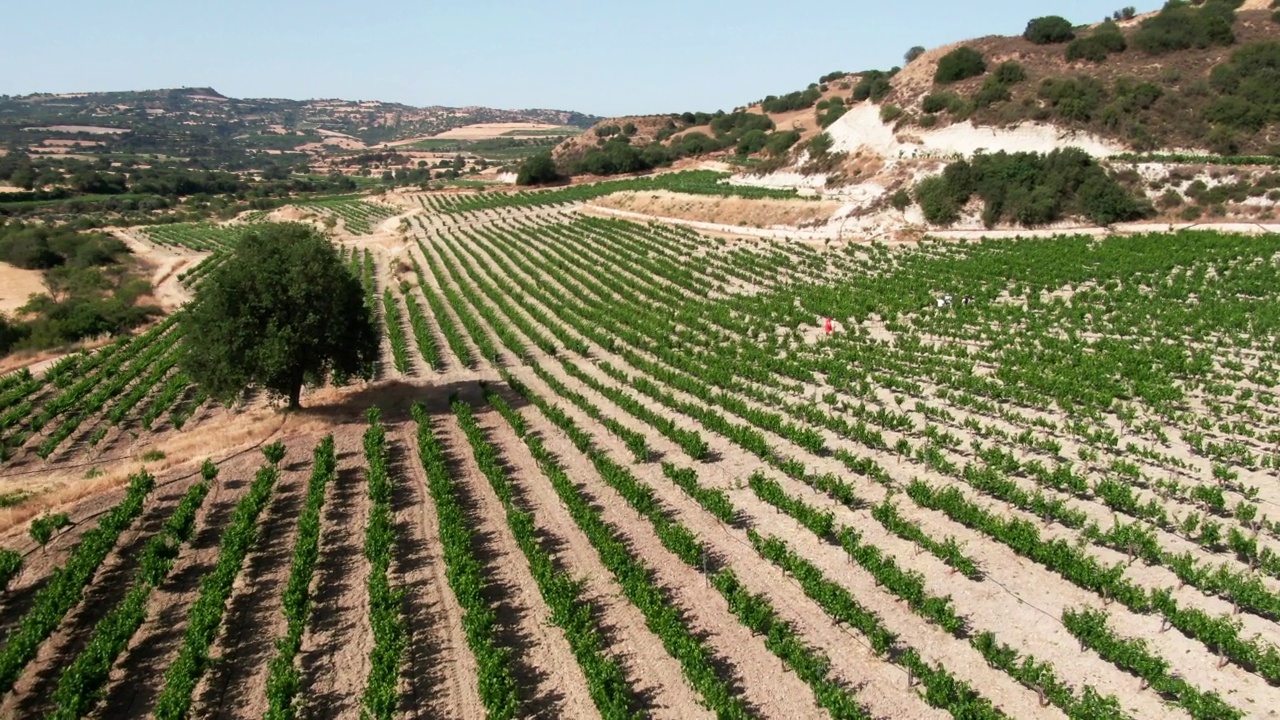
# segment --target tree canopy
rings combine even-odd
[[[517,185],[535,185],[555,183],[564,179],[557,168],[550,152],[544,152],[532,156],[526,159],[521,165],[518,172]]]
[[[379,352],[379,336],[359,282],[343,265],[333,244],[309,226],[295,223],[271,223],[246,231],[231,257],[219,267],[199,287],[184,325],[185,351],[182,364],[192,379],[214,398],[229,403],[248,388],[259,387],[288,398],[290,408],[297,408],[303,383],[321,384],[328,379],[355,376],[369,377]]]

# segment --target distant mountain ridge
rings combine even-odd
[[[231,98],[209,86],[150,90],[72,93],[45,93],[0,97],[0,141],[23,139],[13,134],[25,128],[56,126],[104,126],[148,132],[164,129],[181,132],[181,124],[209,125],[219,135],[268,134],[342,134],[372,144],[434,134],[474,123],[534,123],[589,128],[601,118],[573,111],[550,109],[498,109],[479,106],[451,107],[437,105],[422,107],[373,100],[246,98]]]

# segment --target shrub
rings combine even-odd
[[[1019,63],[1015,61],[1006,61],[997,68],[994,74],[994,79],[998,82],[1005,85],[1012,85],[1023,81],[1028,77],[1024,67]]]
[[[1228,156],[1240,154],[1241,146],[1239,140],[1235,132],[1225,127],[1216,127],[1207,135],[1206,142],[1209,150],[1218,155]]]
[[[935,92],[925,96],[922,102],[922,111],[926,113],[935,113],[950,109],[959,98],[955,93],[947,92]]]
[[[742,135],[737,143],[735,151],[740,156],[746,156],[757,152],[763,149],[767,142],[767,134],[763,131],[758,129],[754,129]]]
[[[1010,153],[979,154],[970,161],[961,160],[947,166],[941,176],[927,179],[916,185],[916,198],[929,222],[942,225],[949,224],[959,217],[959,211],[975,193],[983,200],[983,221],[989,227],[1003,221],[1029,226],[1053,222],[1068,214],[1081,214],[1103,225],[1140,216],[1145,212],[1136,199],[1085,152],[1073,147],[1043,155],[1035,153]]]
[[[903,114],[902,108],[894,104],[886,104],[880,108],[880,118],[882,122],[886,124],[891,123],[900,118]]]
[[[986,72],[986,64],[980,52],[968,46],[963,46],[948,53],[940,59],[934,78],[935,83],[948,84],[979,76]]]
[[[921,46],[914,46],[905,53],[904,58],[907,63],[911,63],[926,52],[925,48]]]
[[[845,114],[847,113],[848,108],[842,104],[832,104],[826,112],[819,113],[818,118],[819,126],[824,129],[828,127]]]
[[[1090,120],[1106,98],[1106,89],[1096,78],[1083,77],[1063,79],[1057,78],[1047,78],[1040,87],[1039,95],[1047,101],[1060,117],[1067,120],[1085,122]]]
[[[876,70],[872,70],[863,73],[858,83],[854,88],[852,98],[857,103],[868,99],[877,102],[887,95],[891,89],[890,79],[891,75],[887,72]]]
[[[910,195],[904,188],[898,188],[890,197],[890,203],[893,208],[899,211],[903,211],[913,203]]]
[[[558,182],[563,179],[555,164],[549,151],[529,157],[521,163],[517,175],[517,184],[524,186],[545,184]]]
[[[1230,60],[1215,67],[1210,76],[1210,86],[1222,95],[1209,105],[1205,119],[1233,127],[1256,130],[1280,118],[1280,42],[1261,42],[1247,45],[1233,52]]]
[[[1233,6],[1222,0],[1211,0],[1198,7],[1174,0],[1170,2],[1156,15],[1143,21],[1133,37],[1134,44],[1149,54],[1161,54],[1194,48],[1205,48],[1217,45],[1231,45],[1236,41],[1232,28],[1235,18]]]
[[[812,107],[822,95],[818,86],[814,85],[803,91],[796,91],[780,97],[776,96],[767,96],[762,103],[762,109],[767,113],[782,113]]]
[[[789,131],[781,131],[773,133],[769,136],[764,149],[766,153],[774,157],[779,157],[783,155],[800,139],[801,133],[795,130]]]
[[[983,86],[976,95],[974,99],[975,105],[980,108],[985,108],[997,102],[1009,101],[1012,97],[1011,92],[1005,84],[999,82],[995,76],[992,76],[987,78]]]
[[[1067,42],[1075,38],[1072,24],[1064,18],[1057,16],[1045,16],[1033,19],[1029,22],[1024,32],[1023,37],[1033,43],[1041,45]]]
[[[1183,198],[1176,190],[1168,189],[1157,199],[1157,204],[1160,208],[1168,210],[1183,205]]]
[[[923,179],[916,185],[915,192],[916,199],[927,221],[932,224],[943,226],[952,224],[959,219],[960,204],[955,201],[948,183],[943,177],[937,176]]]
[[[1066,55],[1068,61],[1086,60],[1093,62],[1103,62],[1111,55],[1127,50],[1127,42],[1119,26],[1112,22],[1104,22],[1088,37],[1078,38],[1070,43],[1067,48]]]
[[[822,76],[819,80],[819,84],[827,84],[833,81],[841,78],[847,75],[848,73],[838,70],[837,71],[833,71]]]
[[[818,157],[827,154],[833,146],[833,140],[828,133],[824,132],[810,139],[806,147],[808,152],[811,157]]]
[[[1194,221],[1199,219],[1203,215],[1203,210],[1200,206],[1191,205],[1186,207],[1180,212],[1179,217],[1185,221]]]

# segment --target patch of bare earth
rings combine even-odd
[[[691,221],[759,228],[770,228],[776,226],[798,227],[826,223],[840,207],[839,203],[826,201],[726,198],[683,194],[666,191],[619,192],[594,200],[594,205],[647,215],[659,218],[674,218]]]

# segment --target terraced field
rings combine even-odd
[[[377,382],[304,394],[307,410],[237,451],[217,452],[69,508],[68,525],[42,545],[16,528],[1,544],[18,555],[0,611],[3,715],[73,717],[566,717],[1221,718],[1273,716],[1280,707],[1280,524],[1269,519],[1280,500],[1276,366],[1280,241],[1201,234],[832,248],[707,238],[682,229],[590,217],[567,195],[451,199],[437,194],[414,198],[409,230],[357,239],[342,250],[388,334]],[[181,317],[143,337],[73,360],[50,377],[0,379],[0,413],[32,405],[6,432],[24,434],[6,468],[32,473],[78,463],[117,405],[96,383],[57,399],[97,373],[128,388],[171,377],[162,365],[180,343]],[[163,396],[148,389],[119,418]],[[181,407],[202,406],[196,390],[181,390]]]

